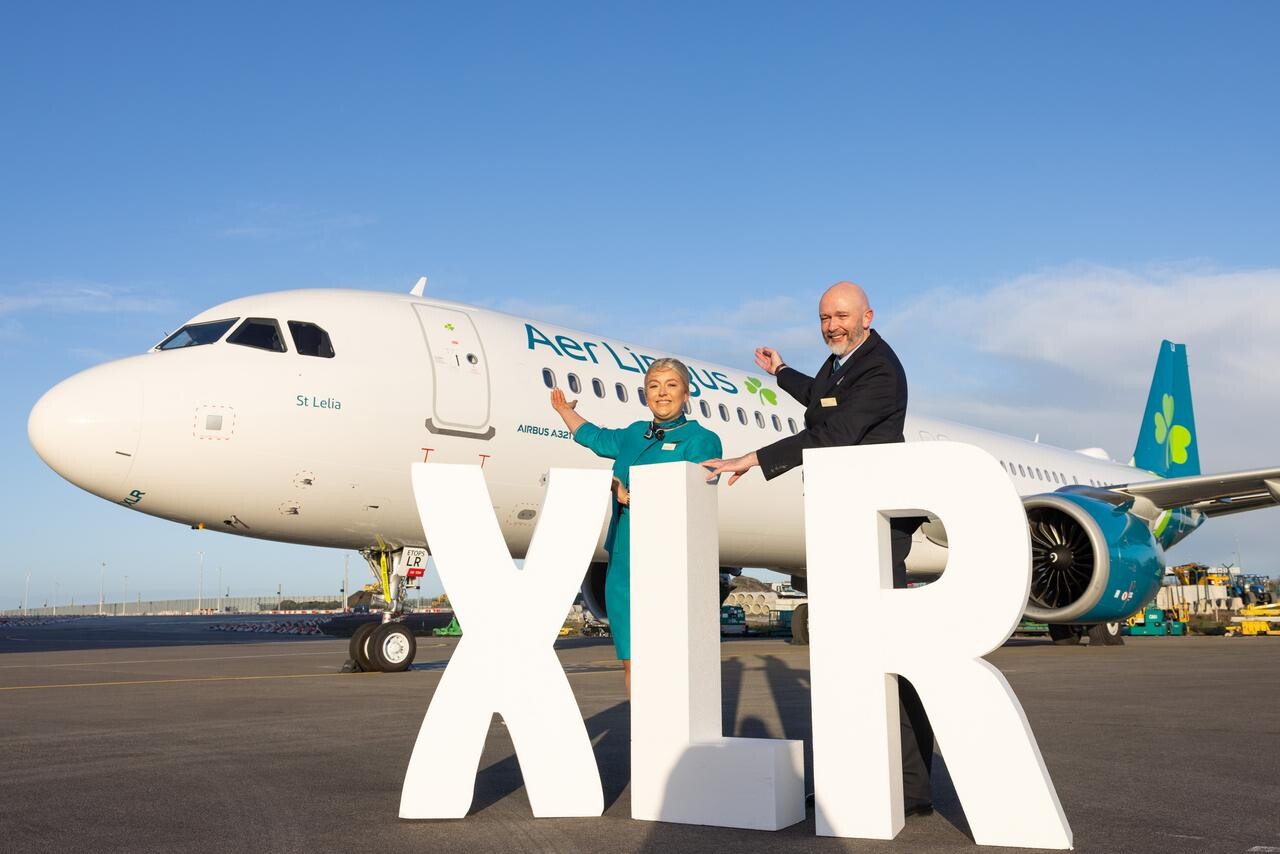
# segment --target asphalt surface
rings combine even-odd
[[[724,850],[904,852],[973,851],[942,757],[935,757],[935,815],[912,819],[894,842],[814,837],[812,810],[804,823],[771,833],[640,822],[629,819],[629,720],[620,671],[608,640],[561,640],[558,649],[594,743],[605,789],[606,815],[592,819],[532,819],[509,736],[496,718],[481,762],[472,814],[461,821],[402,821],[396,817],[401,784],[418,726],[457,639],[420,639],[417,665],[404,674],[340,674],[346,640],[215,633],[198,618],[123,618],[0,628],[0,850],[11,852],[80,850],[145,852],[394,850],[599,852]],[[1021,698],[1074,833],[1076,850],[1091,852],[1280,852],[1280,680],[1276,680],[1280,638],[1133,638],[1120,648],[1056,647],[1040,641],[1014,641],[991,656]],[[808,650],[775,639],[742,639],[722,644],[726,734],[809,739]]]

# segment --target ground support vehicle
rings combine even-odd
[[[1149,606],[1139,615],[1135,615],[1128,620],[1123,628],[1124,634],[1135,636],[1156,636],[1171,635],[1179,636],[1187,634],[1187,623],[1173,618],[1173,614],[1157,607]]]
[[[722,605],[720,609],[720,636],[747,635],[747,622],[744,608],[737,605]]]
[[[1280,635],[1280,602],[1266,605],[1254,605],[1243,608],[1239,614],[1231,618],[1231,624],[1226,628],[1229,634],[1252,636],[1269,635]]]
[[[432,630],[433,636],[440,637],[457,637],[462,635],[462,630],[456,618],[454,616],[446,626]]]

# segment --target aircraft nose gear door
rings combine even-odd
[[[430,356],[433,375],[433,416],[426,421],[427,428],[435,433],[483,439],[490,439],[496,432],[490,424],[490,382],[487,362],[479,334],[468,315],[458,310],[425,304],[414,304]]]

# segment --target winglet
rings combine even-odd
[[[427,277],[421,276],[417,281],[413,288],[410,290],[411,295],[421,297],[424,293],[425,287],[427,283]]]

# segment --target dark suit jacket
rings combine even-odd
[[[874,330],[833,377],[834,356],[830,356],[814,378],[786,366],[775,377],[780,387],[805,406],[805,429],[758,450],[757,457],[765,478],[769,480],[801,464],[804,448],[904,442],[903,430],[908,399],[905,373],[893,350]],[[834,401],[834,405],[823,405],[823,399]]]

